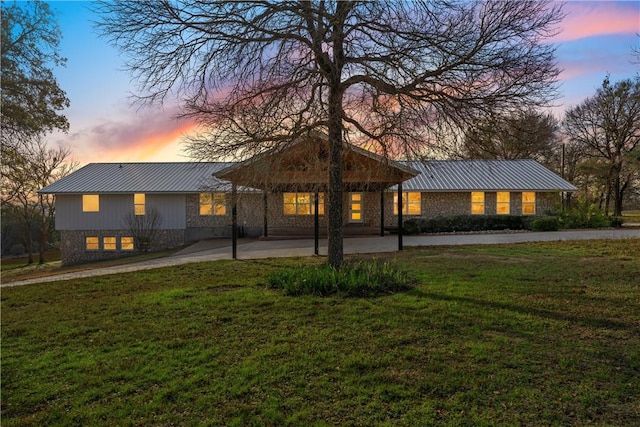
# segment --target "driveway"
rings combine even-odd
[[[576,230],[552,232],[486,233],[478,234],[455,234],[404,236],[403,242],[405,247],[419,247],[488,244],[503,244],[528,242],[573,241],[604,239],[640,239],[640,229],[607,229],[605,230]],[[31,284],[130,272],[200,262],[224,259],[231,259],[231,241],[226,239],[213,239],[198,242],[168,257],[118,266],[106,267],[2,284],[1,287],[17,286]],[[240,239],[237,249],[237,257],[242,260],[251,259],[314,256],[314,239],[269,240]],[[394,235],[384,236],[370,236],[344,239],[344,254],[392,252],[398,250],[398,237]],[[319,248],[320,256],[327,256],[327,240],[321,238]]]

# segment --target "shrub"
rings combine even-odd
[[[513,215],[457,215],[459,216],[439,217],[429,219],[423,218],[414,220],[419,226],[421,232],[426,233],[449,232],[464,232],[490,230],[520,230],[525,228],[525,217]]]
[[[610,217],[610,225],[613,227],[618,228],[622,227],[625,218],[616,216],[617,217]]]
[[[554,216],[541,216],[543,217],[538,217],[533,221],[532,226],[532,231],[557,231],[560,226],[560,222],[558,217]]]
[[[387,294],[412,288],[416,281],[411,276],[386,262],[380,262],[375,261],[361,261],[350,263],[346,263],[338,270],[328,265],[318,266],[304,266],[273,273],[267,280],[267,287],[274,289],[283,289],[285,294],[294,296],[303,295],[327,296],[336,294],[348,297],[366,297]]]
[[[418,220],[414,219],[409,219],[411,220],[404,221],[403,224],[403,233],[409,235],[415,234],[419,234],[421,230],[421,228],[418,222]]]
[[[591,203],[579,203],[573,208],[559,214],[561,223],[563,228],[600,228],[609,227],[612,225],[612,221],[604,215],[602,210],[597,208],[595,204]]]

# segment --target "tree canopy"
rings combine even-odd
[[[640,74],[632,79],[628,79],[612,84],[607,76],[594,96],[588,98],[577,106],[567,111],[564,122],[564,128],[572,144],[580,147],[584,155],[590,162],[590,169],[606,184],[606,207],[609,208],[609,198],[613,195],[614,205],[614,215],[621,215],[624,193],[640,175]]]
[[[522,159],[529,158],[534,159],[544,164],[548,164],[555,156],[557,149],[558,141],[557,132],[559,128],[558,122],[552,115],[533,111],[522,111],[504,116],[493,116],[488,119],[479,121],[468,129],[465,135],[462,148],[462,156],[468,158],[495,159]]]
[[[342,144],[345,139],[387,156],[420,154],[441,126],[457,126],[488,112],[546,105],[555,95],[555,81],[559,72],[554,57],[554,46],[546,41],[562,18],[561,6],[551,1],[367,1],[287,1],[237,2],[146,0],[119,2],[101,2],[97,9],[102,16],[99,28],[110,41],[128,55],[127,65],[138,84],[141,101],[162,102],[169,96],[177,96],[183,107],[183,114],[198,118],[204,132],[189,141],[188,150],[194,157],[203,158],[253,155],[317,130],[328,134],[330,144],[329,193],[329,263],[338,267],[342,261]]]
[[[70,105],[65,93],[59,86],[54,76],[52,67],[64,65],[66,60],[60,55],[58,50],[61,34],[52,12],[48,4],[40,1],[2,2],[1,55],[2,84],[1,100],[2,145],[11,144],[18,138],[55,130],[68,131],[69,125],[66,117],[59,112]]]

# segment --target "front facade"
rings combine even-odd
[[[158,249],[175,247],[201,239],[231,236],[233,200],[236,206],[239,234],[249,236],[313,234],[317,206],[319,230],[326,235],[326,214],[328,208],[325,183],[316,182],[299,163],[294,169],[305,171],[303,176],[285,175],[279,182],[274,171],[250,175],[260,176],[262,181],[247,181],[247,169],[241,164],[217,163],[102,163],[88,165],[42,190],[56,195],[56,229],[60,231],[62,262],[67,264],[126,256],[142,249]],[[371,174],[373,157],[356,150],[353,164],[345,169],[362,169],[358,175],[363,178],[346,183],[343,193],[343,224],[345,228],[375,234],[386,227],[398,227],[398,184],[402,185],[402,219],[458,215],[539,215],[561,204],[560,191],[575,191],[575,187],[533,160],[493,161],[489,160],[467,161],[385,162],[385,174]],[[271,177],[268,184],[264,179],[265,175]],[[285,151],[278,158],[288,157]]]

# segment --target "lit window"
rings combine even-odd
[[[311,215],[315,213],[315,208],[314,193],[283,193],[283,197],[284,215]],[[319,215],[324,215],[324,193],[318,193],[318,201],[319,205],[318,212]]]
[[[135,215],[145,215],[145,194],[143,193],[137,193],[135,194],[134,195],[134,209]]]
[[[83,212],[99,212],[99,195],[82,195],[82,200]]]
[[[536,196],[535,192],[522,192],[522,215],[534,215],[536,212],[535,204],[536,206]]]
[[[99,238],[97,237],[86,237],[86,250],[98,250],[99,248]]]
[[[216,215],[225,215],[226,213],[226,209],[225,194],[223,193],[214,193],[213,196],[213,214]]]
[[[199,195],[200,215],[211,215],[212,213],[212,194],[210,193],[202,193]]]
[[[134,248],[134,241],[133,237],[121,237],[121,250],[126,250],[124,251],[133,250]]]
[[[508,215],[510,212],[510,192],[497,192],[497,203],[496,210],[498,214]]]
[[[103,249],[106,250],[116,250],[116,237],[103,237]]]
[[[471,192],[471,214],[484,214],[485,210],[485,192]]]
[[[408,215],[421,215],[421,192],[403,192],[402,197],[402,213]],[[394,195],[394,215],[398,215],[398,198],[397,191]]]
[[[200,215],[226,215],[226,199],[224,193],[201,193],[199,201],[200,210]]]

